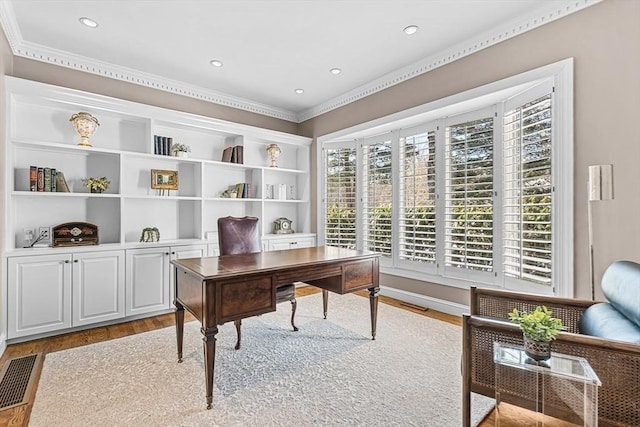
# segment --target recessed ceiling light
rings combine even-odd
[[[405,34],[410,35],[414,34],[418,31],[419,27],[415,25],[411,25],[406,27],[405,27],[403,31]]]
[[[300,94],[304,93],[304,90],[300,88],[296,89],[295,88],[295,93]]]
[[[329,71],[333,74],[336,75],[341,73],[343,71],[339,68],[333,68]]]
[[[222,61],[218,60],[211,60],[210,63],[212,66],[217,67],[222,67],[223,65]]]
[[[84,25],[91,28],[95,28],[98,27],[98,23],[95,21],[89,18],[85,17],[81,17],[80,19],[79,17],[79,22],[80,22]]]

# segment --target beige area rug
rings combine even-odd
[[[206,411],[202,342],[197,321],[185,324],[184,363],[177,364],[175,331],[173,327],[48,354],[46,358],[30,420],[30,426],[427,426],[461,426],[461,328],[379,303],[377,340],[370,340],[369,300],[353,295],[330,295],[328,320],[322,319],[321,294],[298,298],[297,333],[289,329],[290,304],[279,304],[277,312],[243,320],[243,348],[234,351],[235,329],[232,323],[221,326],[217,341],[213,409]],[[479,396],[473,396],[474,425],[493,407],[493,401]]]

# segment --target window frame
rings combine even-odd
[[[465,289],[473,285],[521,290],[573,298],[573,65],[573,59],[569,58],[533,70],[403,111],[322,136],[317,138],[318,159],[322,158],[322,148],[327,145],[341,144],[390,132],[395,132],[395,160],[399,153],[398,134],[403,134],[403,130],[416,126],[421,127],[432,122],[441,128],[437,138],[443,139],[443,127],[450,116],[473,112],[485,106],[495,106],[494,136],[497,128],[501,134],[505,108],[522,93],[544,85],[553,85],[552,132],[552,174],[554,193],[554,203],[552,217],[553,270],[552,285],[546,289],[537,289],[534,282],[526,282],[525,288],[521,289],[505,280],[502,271],[502,253],[495,250],[502,247],[502,229],[494,230],[494,275],[493,279],[474,277],[448,277],[443,270],[443,259],[438,259],[435,272],[398,262],[398,208],[394,209],[393,265],[380,265],[382,273],[438,284]],[[318,243],[324,244],[324,203],[319,197],[317,204]],[[438,147],[443,147],[443,140],[436,140],[436,174],[444,177],[444,153]],[[501,177],[494,180],[494,191],[501,191],[500,183],[502,179],[502,154],[494,151],[494,166],[501,169],[493,174]],[[502,223],[502,199],[494,204],[494,224]],[[319,167],[317,171],[318,190],[324,195],[324,169]],[[444,227],[442,209],[436,210],[436,227]],[[441,178],[437,185],[437,196],[442,198],[444,184]],[[399,183],[398,166],[392,173],[395,178],[394,185]],[[399,205],[398,191],[394,191],[394,208]],[[443,236],[443,230],[438,229],[438,236]],[[361,209],[357,215],[361,218]]]

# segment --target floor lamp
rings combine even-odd
[[[589,250],[589,268],[591,288],[591,294],[592,300],[595,300],[594,256],[593,241],[592,212],[591,206],[593,201],[613,200],[613,170],[612,165],[593,165],[588,167],[588,228]]]

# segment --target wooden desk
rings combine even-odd
[[[326,291],[344,294],[367,288],[370,294],[372,339],[375,340],[379,283],[379,254],[332,247],[311,247],[305,248],[249,254],[175,260],[171,262],[175,267],[175,307],[178,362],[182,362],[184,310],[191,312],[201,323],[201,331],[203,335],[206,384],[206,395],[207,409],[211,409],[212,403],[216,335],[218,331],[218,326],[228,322],[269,312],[276,310],[276,286],[300,281],[323,289],[324,312],[326,317]]]

